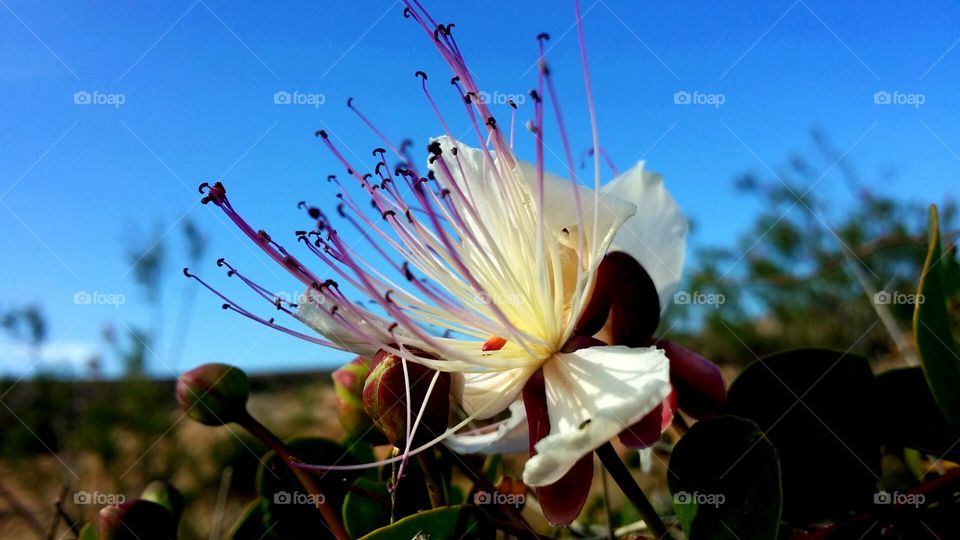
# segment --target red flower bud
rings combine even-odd
[[[205,425],[216,426],[236,421],[246,415],[246,405],[250,387],[247,375],[241,369],[225,364],[212,363],[202,365],[182,374],[177,381],[176,390],[177,401],[190,417]]]
[[[380,350],[375,356],[363,390],[363,407],[379,431],[384,434],[391,443],[399,447],[405,444],[407,420],[407,393],[402,359]],[[411,444],[415,447],[427,443],[447,430],[449,411],[450,374],[440,371]],[[406,361],[410,390],[410,420],[414,423],[422,405],[427,398],[427,391],[436,371],[415,362]]]

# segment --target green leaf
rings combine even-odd
[[[308,493],[284,461],[271,450],[263,459],[257,475],[257,488],[266,505],[266,518],[268,525],[279,537],[291,540],[325,538],[332,536],[315,504],[314,496]],[[319,438],[301,438],[286,442],[291,454],[301,462],[313,464],[350,465],[358,463],[352,454],[344,447],[330,440]],[[361,475],[363,471],[328,471],[315,474],[327,504],[339,511],[344,501],[345,487]]]
[[[793,526],[801,526],[822,520],[840,518],[849,512],[871,507],[880,471],[880,438],[875,423],[875,379],[866,360],[858,355],[823,349],[803,349],[771,355],[748,366],[732,384],[728,394],[727,413],[754,421],[778,451],[782,475],[784,519]]]
[[[877,398],[876,413],[884,445],[893,448],[911,448],[960,462],[960,450],[955,443],[960,436],[950,425],[941,412],[931,394],[922,369],[915,367],[887,371],[877,376]]]
[[[358,538],[390,523],[390,513],[389,506],[356,492],[349,492],[346,496],[342,511],[344,525],[351,538]],[[386,484],[363,477],[359,477],[354,484],[358,487],[362,488],[374,494],[382,496],[389,502],[389,496]]]
[[[752,421],[729,416],[697,422],[674,448],[669,464],[668,484],[674,497],[674,508],[684,530],[691,540],[712,539],[735,540],[745,538],[761,540],[775,540],[779,531],[782,500],[779,465],[776,450]]]
[[[279,538],[270,530],[270,526],[267,524],[266,503],[263,499],[258,498],[247,506],[241,516],[233,526],[227,537],[233,540],[273,540]]]
[[[93,523],[86,523],[81,530],[76,540],[101,540],[95,526]]]
[[[948,316],[945,285],[946,277],[946,261],[942,255],[936,206],[931,204],[929,218],[929,244],[923,272],[919,284],[914,314],[914,334],[927,382],[942,413],[954,428],[960,428],[960,384],[960,354]]]
[[[493,537],[494,531],[479,508],[472,506],[450,506],[421,512],[400,520],[393,524],[379,529],[363,537],[363,540],[381,540],[408,539],[418,538],[434,540],[449,539],[477,539]]]

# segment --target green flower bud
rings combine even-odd
[[[373,428],[374,424],[363,408],[362,396],[365,383],[370,371],[370,360],[358,357],[342,367],[334,371],[332,375],[337,401],[337,412],[342,427],[350,438],[366,440],[372,444],[384,444],[386,441],[380,432]]]
[[[176,522],[170,512],[164,507],[157,503],[140,499],[104,507],[100,512],[97,519],[98,530],[101,540],[170,540],[174,538],[176,531]]]
[[[403,363],[399,357],[380,350],[374,357],[371,369],[363,388],[363,407],[378,429],[395,446],[404,446],[406,435],[407,403]],[[447,430],[449,411],[450,373],[441,372],[435,384],[412,442],[414,447],[424,444]],[[415,362],[407,361],[407,370],[410,387],[410,419],[414,422],[427,396],[427,391],[436,371]]]
[[[202,365],[182,374],[177,382],[176,393],[177,401],[190,417],[205,425],[216,426],[236,421],[246,415],[246,405],[250,387],[247,375],[239,368],[225,364],[212,363]]]
[[[144,500],[154,502],[166,508],[178,523],[185,505],[182,493],[169,483],[161,480],[155,480],[147,485],[141,493],[140,498]]]

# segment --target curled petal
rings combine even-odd
[[[550,428],[550,433],[536,444],[537,455],[530,458],[525,467],[523,477],[525,483],[534,486],[550,485],[560,479],[578,460],[609,440],[656,408],[670,393],[669,364],[663,351],[653,348],[630,348],[622,346],[589,347],[572,353],[559,353],[544,365],[543,370]]]
[[[640,420],[623,431],[619,436],[620,440],[625,446],[638,449],[649,448],[659,441],[663,432],[669,427],[672,422],[677,405],[675,392],[671,391],[670,396]]]
[[[726,400],[726,387],[719,369],[716,365],[705,358],[669,340],[660,340],[655,342],[655,346],[663,350],[669,359],[671,379],[675,389],[679,408],[694,418],[701,419],[714,416],[719,413]]]
[[[662,177],[658,174],[645,170],[643,160],[632,168],[603,186],[601,190],[637,205],[637,212],[620,228],[610,248],[628,253],[640,263],[653,280],[659,293],[661,309],[665,309],[680,279],[683,260],[685,239],[689,224],[674,200],[665,188]]]
[[[509,408],[510,415],[507,419],[487,429],[483,428],[466,433],[452,435],[443,442],[455,452],[463,454],[494,454],[520,452],[527,449],[528,443],[527,419],[522,402],[518,401],[512,402]]]
[[[595,335],[602,330],[601,339],[611,344],[638,347],[646,343],[652,336],[658,326],[661,312],[658,292],[652,279],[635,258],[623,252],[610,252],[605,255],[597,270],[595,285],[589,302],[577,324],[576,333],[582,335]]]

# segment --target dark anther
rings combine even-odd
[[[387,220],[388,216],[396,216],[396,212],[392,210],[388,210],[382,213],[382,215],[384,220]]]
[[[209,189],[210,185],[206,182],[202,182],[198,187],[198,189],[199,193],[203,194],[205,189]]]
[[[267,233],[263,230],[258,230],[257,234],[261,241],[268,243],[272,242],[272,239],[268,233]]]
[[[337,205],[337,210],[340,216],[342,217],[346,217],[346,216],[343,203],[341,203]]]
[[[460,77],[459,76],[455,76],[451,78],[451,84],[455,85],[460,81]]]
[[[414,219],[413,219],[411,211],[408,208],[405,212],[405,214],[407,218],[409,223],[414,223]]]
[[[421,71],[416,71],[415,76],[422,78],[423,81],[427,80],[427,75],[425,72]]]
[[[326,279],[320,287],[320,291],[324,288],[330,288],[330,287],[339,289],[338,288],[338,283],[335,281],[331,279]]]
[[[428,170],[427,177],[427,178],[431,180],[435,180],[436,179],[435,174],[432,170]]]
[[[354,171],[350,168],[347,168],[347,174],[352,176],[353,174],[354,176]]]
[[[352,108],[352,103],[353,99],[352,97],[348,97],[347,102],[347,106],[351,108]]]
[[[537,91],[535,90],[530,90],[530,95],[535,102],[540,103],[541,99]]]
[[[545,75],[549,75],[550,73],[549,67],[547,63],[544,61],[542,61],[538,63],[540,72],[544,74]]]
[[[408,148],[414,144],[412,140],[410,139],[405,139],[401,141],[400,145],[400,149],[401,153],[406,151]]]
[[[337,305],[332,306],[330,313],[332,317],[333,316],[337,313],[338,309],[339,311],[339,306]]]
[[[495,118],[491,116],[487,120],[485,124],[494,129],[496,128],[496,122]]]
[[[194,276],[190,273],[188,268],[184,266],[183,270],[183,274],[189,278]]]
[[[308,233],[304,230],[299,230],[295,231],[295,236],[296,236],[301,239],[305,238]]]
[[[316,207],[311,207],[309,208],[308,209],[308,214],[311,218],[316,220],[320,218],[321,214],[320,210]]]
[[[386,151],[385,149],[381,147],[377,147],[372,151],[372,155],[375,156],[378,154],[380,154],[382,158]]]
[[[227,272],[227,276],[228,278],[231,277],[236,274],[236,271],[232,269]]]
[[[336,175],[331,174],[327,176],[327,180],[328,182],[332,181],[336,179]]]
[[[363,175],[363,179],[366,180],[367,180],[373,176],[372,173],[367,173]]]
[[[442,189],[440,193],[441,198],[446,197],[448,197],[450,194],[450,190],[445,188],[446,189]]]
[[[338,192],[335,196],[337,198],[342,200],[344,195],[343,194],[342,192]]]
[[[386,166],[386,164],[382,161],[380,162],[378,162],[375,168],[375,173],[379,175],[381,167]]]
[[[387,184],[391,182],[392,180],[389,178],[385,178],[380,184],[380,188],[382,189],[386,189]]]
[[[397,164],[394,170],[394,175],[397,176],[403,176],[409,173],[408,169],[405,167],[405,163],[399,163],[401,164]]]
[[[317,137],[321,137],[327,140],[328,136],[325,130],[321,129],[315,132],[315,136]]]
[[[445,29],[445,33],[448,35],[450,35],[452,31],[452,30],[455,26],[455,24],[454,23],[450,23],[446,25]]]
[[[278,310],[281,309],[282,305],[282,301],[281,298],[277,297],[274,300],[274,304],[276,309]]]
[[[229,303],[225,303],[220,307],[225,310],[229,309],[231,307]]]
[[[390,333],[392,333],[399,325],[396,321],[389,326],[388,331]]]
[[[404,270],[405,277],[408,281],[412,281],[416,278],[415,277],[409,267],[409,263],[405,261],[402,266],[403,272]]]
[[[457,147],[453,147],[451,150],[452,153],[455,157],[458,153],[458,149]]]
[[[273,318],[271,318],[267,321],[268,325],[274,325],[275,319]]]
[[[405,18],[409,18],[412,14],[412,9],[411,11],[410,7],[404,7],[403,13],[403,17]]]
[[[320,284],[315,281],[314,280],[311,284],[311,288],[312,288],[315,290],[321,290],[321,288]]]
[[[218,181],[212,185],[205,183],[200,184],[198,189],[200,193],[205,195],[201,200],[202,205],[212,201],[218,206],[222,204],[226,196],[226,190],[222,183]]]
[[[437,156],[442,155],[442,149],[439,141],[434,141],[429,144],[427,148],[429,152]]]
[[[222,267],[225,263],[225,258],[219,258],[216,262],[216,263],[218,267]]]
[[[545,32],[538,34],[536,38],[539,41],[548,41],[550,38],[549,34]]]
[[[390,290],[389,289],[385,294],[385,300],[389,303],[393,303],[391,296],[394,292],[391,288]]]
[[[513,109],[517,110],[518,108],[517,104],[511,99],[508,99],[507,104],[513,108]]]
[[[562,232],[565,234],[569,234],[569,230],[568,229],[564,227],[563,229],[562,227]]]
[[[435,156],[430,156],[428,159],[428,164],[433,164],[439,156],[433,155]]]
[[[306,205],[306,202],[304,201],[299,201],[297,205],[298,210],[299,209],[303,209]]]

